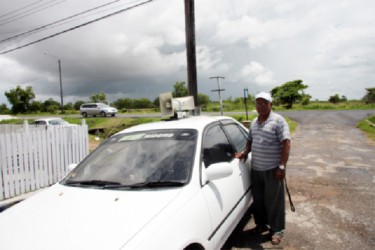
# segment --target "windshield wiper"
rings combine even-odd
[[[110,181],[98,180],[86,180],[82,181],[68,181],[63,184],[67,185],[71,185],[86,186],[95,186],[104,187],[108,185],[121,185],[121,183],[117,182]]]
[[[143,182],[131,184],[123,184],[119,182],[108,181],[100,180],[86,180],[82,181],[68,181],[62,184],[76,186],[93,186],[100,187],[104,189],[130,189],[134,188],[153,187],[176,187],[181,186],[185,184],[185,182],[179,181],[160,181]]]
[[[103,186],[103,188],[110,189],[114,189],[129,188],[127,189],[134,188],[153,187],[167,187],[165,186],[174,187],[182,186],[186,183],[185,182],[179,181],[154,181],[150,182],[143,182],[126,185],[122,184],[111,184]]]

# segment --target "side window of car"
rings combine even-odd
[[[231,141],[236,152],[240,152],[241,151],[245,148],[246,144],[247,143],[246,132],[237,125],[235,124],[227,124],[223,126],[228,135]]]
[[[203,160],[206,167],[214,163],[223,162],[230,162],[233,158],[233,150],[225,134],[220,125],[216,125],[211,127],[206,131],[203,144]]]

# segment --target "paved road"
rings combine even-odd
[[[278,249],[368,249],[375,249],[375,143],[366,138],[364,134],[354,126],[358,121],[369,115],[375,115],[375,110],[368,111],[302,111],[282,112],[282,114],[299,122],[299,126],[292,138],[292,149],[287,170],[287,177],[288,183],[296,209],[295,213],[290,211],[288,202],[286,215],[287,227],[284,240]],[[225,249],[276,249],[269,242],[268,234],[251,238],[246,231],[254,226],[252,219],[247,219],[230,238]]]

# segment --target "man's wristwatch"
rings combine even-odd
[[[279,169],[284,170],[285,170],[285,166],[283,165],[279,165]]]

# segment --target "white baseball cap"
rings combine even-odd
[[[265,92],[261,92],[257,94],[255,100],[259,98],[265,99],[267,101],[272,103],[272,98],[270,94]]]

